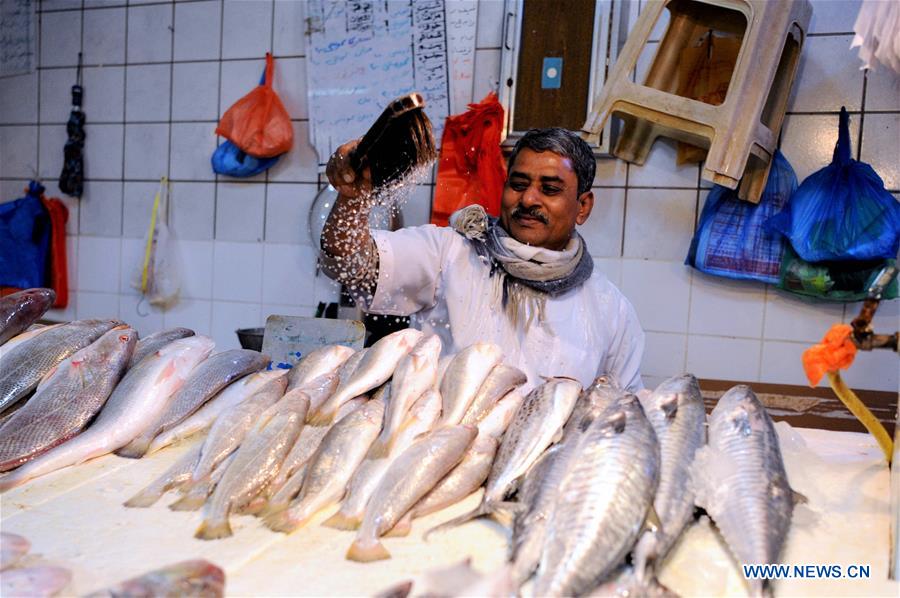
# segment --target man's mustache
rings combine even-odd
[[[537,207],[525,208],[521,205],[516,207],[511,215],[513,219],[518,219],[524,217],[534,218],[545,224],[548,224],[548,219]]]

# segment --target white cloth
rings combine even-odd
[[[504,350],[505,362],[524,370],[532,387],[542,382],[541,376],[567,376],[578,380],[586,387],[601,373],[612,374],[633,393],[643,387],[639,371],[644,347],[644,335],[632,305],[604,275],[596,270],[585,285],[546,301],[545,322],[533,322],[526,335],[521,324],[515,327],[504,312],[489,275],[489,266],[480,258],[466,239],[449,228],[426,225],[394,231],[372,231],[379,253],[379,272],[376,293],[363,308],[370,313],[410,317],[412,326],[425,332],[437,334],[443,342],[443,354],[453,354],[475,342],[493,342]]]

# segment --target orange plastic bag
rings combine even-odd
[[[290,118],[280,99],[272,87],[274,64],[271,54],[267,52],[265,81],[230,107],[222,117],[216,130],[216,134],[225,137],[246,153],[257,158],[269,158],[285,153],[291,149],[293,140],[293,130]]]
[[[804,351],[802,358],[803,366],[811,387],[815,387],[826,373],[848,368],[853,363],[857,350],[850,337],[852,333],[852,326],[845,324],[834,324],[826,334],[822,342]]]
[[[450,214],[468,205],[477,204],[483,206],[488,214],[498,217],[506,172],[500,147],[504,111],[495,93],[491,92],[479,104],[470,104],[467,112],[447,118],[442,140],[436,187],[430,223],[447,226]]]

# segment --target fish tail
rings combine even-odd
[[[346,559],[361,562],[369,562],[379,560],[383,560],[391,558],[390,554],[384,546],[377,540],[371,543],[364,543],[359,540],[355,540],[346,553]]]
[[[196,492],[191,492],[183,496],[178,500],[170,505],[169,504],[169,509],[175,511],[195,511],[201,508],[205,502],[207,497],[204,494]]]
[[[347,515],[339,511],[337,513],[322,523],[322,525],[336,529],[348,531],[357,530],[361,524],[361,519],[357,516]]]
[[[439,531],[446,531],[471,520],[479,518],[490,514],[492,510],[491,506],[487,503],[482,502],[478,507],[471,511],[430,529],[423,535],[423,539],[427,541],[428,537],[433,533]]]
[[[392,447],[393,439],[389,438],[385,440],[379,437],[372,445],[368,453],[367,457],[371,459],[380,459],[388,456]]]
[[[318,411],[308,416],[306,424],[313,426],[325,426],[330,425],[333,421],[335,414],[335,410],[324,411],[324,404],[323,407]]]
[[[307,522],[308,518],[294,519],[291,515],[290,509],[285,509],[270,513],[263,518],[264,523],[270,530],[288,534],[300,528]]]
[[[393,528],[384,534],[385,537],[405,537],[410,534],[412,527],[412,516],[411,512],[407,512],[395,525]]]
[[[163,494],[155,489],[143,489],[122,504],[129,508],[148,508],[157,502]]]
[[[199,539],[208,540],[219,539],[229,537],[233,535],[228,519],[226,518],[220,521],[214,522],[205,519],[195,533],[195,537]]]
[[[142,436],[131,441],[131,442],[115,451],[116,456],[132,459],[138,459],[144,456],[147,451],[152,440],[152,437]]]
[[[236,512],[243,515],[258,515],[266,509],[268,502],[266,498],[262,496],[258,496],[253,499],[238,509]]]

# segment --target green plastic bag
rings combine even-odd
[[[777,287],[793,293],[826,301],[841,302],[861,301],[867,297],[867,292],[883,268],[896,263],[895,259],[842,262],[807,262],[798,256],[789,243],[785,243],[785,248],[781,266],[780,277]],[[882,299],[893,299],[898,297],[898,282],[896,278],[885,290]]]

